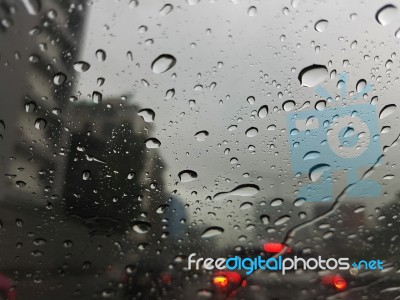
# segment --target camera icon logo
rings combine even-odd
[[[323,110],[317,110],[294,112],[288,113],[286,118],[289,137],[292,170],[294,174],[307,174],[312,182],[300,188],[299,196],[309,202],[328,201],[333,199],[333,180],[332,175],[335,170],[346,170],[347,180],[346,196],[351,197],[378,197],[382,191],[379,182],[363,178],[362,174],[377,163],[382,154],[379,138],[379,128],[376,107],[372,104],[355,104],[334,107]],[[342,99],[344,98],[347,79],[347,73],[338,75],[342,82]],[[366,85],[352,100],[358,98],[372,89],[371,85]],[[316,90],[322,97],[332,98],[320,85]]]

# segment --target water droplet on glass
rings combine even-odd
[[[355,132],[354,129],[355,128],[349,127],[348,126],[343,134],[343,137],[346,138],[348,138],[354,135]]]
[[[35,122],[35,125],[34,125],[36,129],[41,130],[42,130],[46,127],[47,123],[47,121],[46,120],[42,118],[38,118]]]
[[[175,66],[176,62],[176,60],[174,56],[167,54],[163,54],[159,56],[152,62],[152,63],[151,67],[153,72],[157,74],[163,73]]]
[[[60,110],[62,109],[54,108],[52,111],[53,114],[56,115],[60,115],[62,111]]]
[[[30,55],[29,57],[29,61],[33,63],[38,63],[40,61],[40,57],[37,55]]]
[[[137,0],[130,0],[129,5],[128,4],[129,8],[135,8],[139,5],[139,1]]]
[[[228,127],[228,131],[233,131],[237,129],[237,126],[236,125],[232,125]]]
[[[390,132],[391,128],[390,126],[384,126],[383,128],[382,126],[381,133],[385,134],[383,133],[387,133]]]
[[[316,151],[311,151],[307,152],[304,156],[303,159],[306,160],[316,159],[320,157],[320,152]]]
[[[270,219],[268,215],[262,215],[260,218],[263,224],[265,225],[269,224],[269,221]]]
[[[105,80],[105,78],[101,77],[100,76],[97,80],[97,86],[100,87],[104,84]]]
[[[276,226],[283,225],[285,223],[290,220],[290,216],[289,216],[285,215],[287,216],[283,216],[277,219],[274,223],[274,225],[278,225]]]
[[[398,38],[400,38],[400,27],[395,33],[395,37]]]
[[[22,188],[26,186],[26,182],[22,181],[16,181],[16,185],[18,188]]]
[[[106,54],[104,50],[100,49],[96,51],[96,58],[99,60],[97,61],[104,62],[106,58]]]
[[[151,149],[159,148],[161,146],[161,142],[157,139],[155,138],[151,138],[149,139],[145,142],[146,148]]]
[[[200,131],[196,133],[195,136],[195,138],[198,139],[196,140],[201,142],[205,141],[209,134],[208,131]]]
[[[252,96],[250,96],[247,98],[247,102],[252,105],[255,103],[255,98]]]
[[[36,106],[35,102],[31,101],[25,104],[25,111],[29,113],[34,112],[36,108]]]
[[[171,89],[167,91],[166,94],[165,99],[168,100],[169,100],[173,98],[175,94],[175,90],[173,89]]]
[[[312,167],[309,172],[309,177],[313,182],[318,181],[323,174],[323,173],[329,169],[330,169],[330,165],[326,164],[319,164]]]
[[[354,213],[361,213],[361,212],[365,211],[366,206],[365,208],[365,206],[360,206],[354,209]]]
[[[252,6],[248,8],[248,15],[251,16],[255,16],[257,12],[257,8],[254,6]]]
[[[67,76],[63,73],[60,72],[56,74],[53,79],[54,84],[58,85],[62,85],[65,81],[67,77],[65,77]]]
[[[322,65],[316,65],[314,64],[303,69],[299,74],[298,78],[302,86],[311,87],[313,87],[324,81],[329,76],[328,71],[326,67]]]
[[[279,198],[275,199],[272,200],[270,205],[273,207],[280,206],[283,204],[283,200]]]
[[[216,236],[222,234],[224,231],[224,229],[220,227],[214,226],[206,229],[201,235],[202,238],[208,238]]]
[[[145,122],[154,122],[155,116],[155,114],[153,110],[151,109],[141,109],[137,114],[142,117]]]
[[[209,291],[210,290],[201,289],[196,292],[198,298],[201,299],[211,299],[213,295],[213,292]]]
[[[134,223],[132,227],[134,231],[140,234],[143,234],[148,232],[151,228],[151,224],[149,222],[141,221],[136,221],[138,222]]]
[[[82,179],[85,180],[85,181],[90,179],[91,172],[88,170],[84,171],[83,171],[82,175]]]
[[[288,16],[290,12],[288,7],[284,7],[282,10],[282,13],[287,16]]]
[[[86,62],[82,61],[78,61],[80,62],[76,62],[73,66],[75,71],[80,72],[85,72],[90,68],[90,64]]]
[[[196,179],[197,177],[198,176],[196,172],[191,170],[185,170],[180,172],[179,172],[178,176],[180,180],[180,182],[184,182],[183,183],[192,181]]]
[[[397,7],[391,4],[389,4],[382,7],[382,8],[378,10],[375,17],[378,23],[384,26],[388,25],[391,22],[396,18],[397,12]]]
[[[34,240],[33,243],[35,246],[41,246],[43,245],[48,241],[42,238],[38,238]]]
[[[324,19],[320,20],[315,23],[315,27],[314,27],[316,31],[320,32],[324,32],[327,29],[328,25],[328,21]]]
[[[54,9],[50,9],[47,13],[47,17],[50,19],[55,19],[57,17],[57,13]]]
[[[190,5],[195,5],[199,3],[201,1],[199,0],[186,0],[186,2]]]
[[[199,84],[195,85],[194,89],[195,91],[199,91],[203,90],[203,86]]]
[[[325,109],[326,107],[326,101],[324,100],[319,100],[315,105],[315,109],[319,111],[321,111]]]
[[[292,100],[287,100],[289,101],[285,101],[282,106],[283,110],[286,111],[292,111],[295,107],[295,102]]]
[[[305,199],[303,198],[299,198],[295,200],[293,204],[294,204],[294,206],[298,207],[304,204],[305,203]]]
[[[142,86],[148,87],[149,86],[149,82],[147,80],[143,79],[142,78],[141,83],[144,85]]]
[[[92,94],[92,98],[93,102],[97,104],[101,102],[102,100],[102,94],[100,92],[96,91],[95,90]]]
[[[168,209],[169,205],[161,205],[157,208],[156,212],[159,214],[162,214],[164,212]]]
[[[170,4],[165,4],[160,11],[160,15],[163,16],[167,15],[168,14],[173,10],[173,6]]]
[[[261,106],[258,111],[258,117],[261,118],[265,118],[268,114],[268,106],[266,105],[262,106]]]
[[[359,92],[363,91],[363,90],[366,86],[367,85],[366,80],[362,79],[358,81],[356,85],[356,89],[358,93]]]
[[[245,185],[240,185],[232,190],[228,192],[224,192],[218,193],[214,196],[214,200],[220,200],[225,198],[229,196],[233,196],[250,197],[255,195],[259,192],[260,188],[256,185],[252,184],[243,184]]]
[[[382,119],[386,118],[387,117],[392,114],[396,110],[397,106],[394,104],[389,104],[382,108],[382,109],[379,114],[379,118]]]
[[[251,208],[253,205],[253,204],[249,202],[245,202],[240,205],[240,209],[243,210]]]
[[[245,133],[247,137],[255,137],[258,133],[258,129],[254,127],[250,127],[252,128],[247,129]]]

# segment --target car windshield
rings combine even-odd
[[[0,7],[0,204],[0,299],[16,300],[91,299],[305,299],[400,299],[399,240],[400,193],[396,185],[400,175],[398,149],[400,134],[398,105],[400,66],[397,54],[400,43],[400,6],[396,1],[248,0],[2,0]]]

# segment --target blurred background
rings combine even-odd
[[[396,54],[400,44],[400,11],[393,2],[287,0],[283,1],[207,0],[158,1],[154,0],[104,0],[96,1],[0,0],[0,203],[0,299],[366,299],[400,299],[399,248],[398,140],[400,136],[398,104],[400,65]],[[194,252],[198,257],[263,256],[279,254],[291,256],[362,259],[381,259],[385,265],[384,271],[361,270],[355,274],[319,270],[294,272],[285,276],[272,272],[257,272],[253,274],[187,270],[187,256]],[[360,122],[362,130],[358,132],[356,122],[339,119],[344,114]],[[290,123],[302,113],[309,118],[304,123]],[[330,139],[335,133],[342,144],[332,145]],[[317,198],[321,190],[330,197]],[[371,153],[367,160],[358,154]],[[365,106],[369,113],[355,107]]]

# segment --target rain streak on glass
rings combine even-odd
[[[259,186],[252,184],[245,184],[237,187],[230,191],[226,192],[221,192],[214,195],[214,200],[220,200],[230,196],[234,196],[249,197],[256,195],[259,191],[260,190]]]

